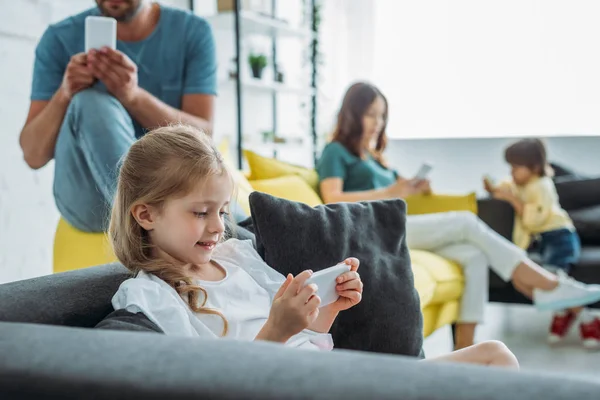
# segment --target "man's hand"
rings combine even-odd
[[[103,82],[109,92],[119,100],[124,105],[131,103],[134,99],[139,88],[138,83],[137,67],[133,61],[126,55],[122,52],[105,47],[99,50],[90,50],[87,58],[89,71],[98,79]]]
[[[94,76],[87,66],[87,57],[86,53],[79,53],[73,56],[72,56],[66,68],[60,90],[65,97],[70,100],[78,92],[91,86],[95,80]]]

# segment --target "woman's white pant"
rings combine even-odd
[[[443,257],[455,261],[463,267],[465,281],[465,286],[461,302],[461,311],[459,322],[470,323],[483,322],[485,304],[488,300],[488,267],[492,268],[504,281],[509,281],[516,267],[528,258],[526,252],[498,234],[471,212],[446,212],[441,213],[407,216],[406,228],[407,244],[409,248],[430,251]]]

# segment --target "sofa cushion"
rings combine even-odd
[[[414,215],[436,213],[452,211],[469,211],[477,215],[477,201],[475,193],[471,193],[466,195],[439,195],[437,194],[410,196],[405,199],[407,206],[407,215]]]
[[[245,157],[250,167],[251,173],[250,180],[257,180],[277,178],[282,176],[295,175],[303,179],[315,192],[319,193],[319,178],[317,173],[313,168],[309,168],[298,166],[275,159],[261,156],[253,151],[248,150],[244,150]]]
[[[273,196],[282,198],[293,201],[304,203],[310,206],[315,206],[323,203],[317,193],[301,178],[295,175],[288,175],[270,179],[255,180],[249,181],[254,190],[269,194]]]
[[[571,211],[569,214],[573,221],[575,227],[584,245],[600,245],[600,202],[598,205],[594,206]]]
[[[401,200],[320,205],[313,208],[304,204],[289,201],[255,191],[250,197],[250,201],[258,252],[269,265],[283,274],[290,273],[295,275],[306,269],[319,270],[332,266],[348,257],[356,257],[362,262],[359,271],[365,286],[362,302],[339,315],[330,332],[337,348],[341,348],[417,356],[421,353],[423,324],[419,296],[414,286],[414,280],[405,237],[405,203]]]
[[[423,305],[424,298],[421,294],[421,288],[418,281],[415,278],[415,286],[421,297],[421,305],[423,308],[427,305],[432,304],[438,304],[460,299],[464,288],[464,279],[462,271],[459,265],[455,263],[430,252],[418,250],[410,250],[410,254],[413,272],[416,278],[417,271],[428,276],[428,281],[432,282],[433,288],[431,295]]]

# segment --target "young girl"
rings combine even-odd
[[[496,233],[471,212],[446,212],[423,215],[408,215],[406,221],[406,237],[409,248],[430,251],[459,263],[464,271],[465,285],[461,301],[460,315],[457,323],[455,348],[463,348],[473,344],[476,325],[483,321],[485,308],[488,298],[488,266],[506,281],[511,281],[518,290],[533,300],[534,304],[541,309],[559,309],[590,304],[600,300],[600,288],[592,285],[584,285],[571,279],[553,274],[542,268],[528,258],[526,252]],[[352,85],[347,91],[342,102],[332,141],[324,148],[317,166],[320,180],[320,193],[325,203],[362,201],[398,198],[430,192],[429,181],[423,180],[405,179],[388,166],[384,154],[387,142],[386,126],[389,113],[388,102],[380,90],[367,82],[359,82]]]
[[[313,271],[307,270],[295,276],[285,277],[269,267],[260,257],[249,241],[225,240],[225,221],[233,190],[232,178],[222,158],[207,136],[189,127],[178,126],[156,129],[134,143],[125,157],[120,172],[109,232],[117,258],[136,276],[123,282],[112,300],[114,308],[143,313],[168,335],[214,338],[225,338],[248,341],[259,340],[275,342],[306,349],[330,350],[334,347],[329,331],[338,313],[361,302],[363,285],[358,274],[359,261],[353,257],[344,260],[352,269],[337,278],[337,290],[340,296],[336,302],[321,308],[315,285],[303,285]],[[500,342],[487,342],[438,358],[438,360],[513,367],[518,365],[515,356]]]
[[[553,171],[547,161],[547,152],[543,141],[539,139],[523,139],[512,144],[505,150],[505,160],[511,167],[512,179],[494,187],[488,179],[484,180],[485,189],[495,198],[509,202],[515,210],[515,222],[512,240],[521,248],[528,249],[533,239],[537,239],[544,267],[552,271],[568,274],[572,266],[578,261],[581,250],[580,241],[571,219],[565,210],[561,208],[557,192],[552,179]],[[564,338],[574,323],[581,308],[556,311],[550,328],[549,343],[557,343]],[[580,328],[583,342],[586,347],[597,347],[600,343],[600,324],[589,313],[585,313]]]

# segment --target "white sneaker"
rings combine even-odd
[[[589,285],[576,281],[564,274],[558,273],[559,283],[555,289],[548,291],[538,289],[534,289],[533,294],[533,300],[536,307],[541,310],[561,310],[569,308],[588,305],[600,301],[600,285]]]

